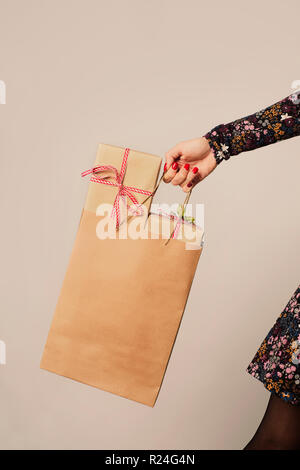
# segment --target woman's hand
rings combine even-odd
[[[166,163],[165,164],[163,181],[176,185],[180,185],[184,192],[188,192],[199,182],[207,176],[216,168],[217,164],[212,150],[206,138],[202,137],[178,143],[165,154]]]

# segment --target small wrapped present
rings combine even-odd
[[[185,243],[187,249],[198,249],[203,246],[204,236],[203,228],[196,224],[195,219],[182,213],[183,207],[180,205],[176,211],[166,211],[160,208],[151,211],[147,220],[147,225],[145,225],[145,229],[150,233],[152,238],[159,238],[168,239],[170,238],[180,240]]]
[[[157,156],[130,149],[123,148],[105,144],[100,144],[98,150],[97,156],[93,168],[82,173],[82,176],[86,176],[91,175],[90,183],[84,209],[89,211],[96,212],[99,203],[113,204],[113,214],[115,218],[117,227],[121,222],[121,214],[124,207],[124,202],[128,206],[142,203],[152,192],[156,184],[161,164],[161,158]],[[149,198],[145,204],[146,208],[151,206],[151,198]]]

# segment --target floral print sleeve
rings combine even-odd
[[[204,135],[213,151],[217,164],[224,160],[228,160],[231,156],[236,155],[242,152],[248,151],[296,136],[300,135],[300,90],[292,94],[280,101],[260,111],[242,118],[238,119],[227,124],[220,124]]]

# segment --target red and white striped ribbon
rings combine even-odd
[[[120,223],[120,198],[126,207],[128,208],[132,207],[126,203],[126,198],[130,199],[134,205],[139,205],[138,201],[133,193],[143,194],[148,196],[152,194],[152,192],[131,186],[127,186],[123,185],[123,181],[126,169],[128,157],[130,149],[126,148],[124,153],[120,172],[118,172],[117,168],[111,165],[100,165],[92,168],[81,173],[81,176],[84,177],[90,174],[92,175],[90,181],[92,182],[114,186],[119,188],[113,206],[111,217],[116,218],[116,228],[118,228]],[[96,174],[104,171],[114,171],[114,177],[108,176],[100,177]],[[140,206],[134,211],[135,215],[142,215],[142,206]]]

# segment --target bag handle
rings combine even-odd
[[[164,173],[163,173],[159,179],[159,180],[151,194],[147,196],[143,202],[138,205],[138,208],[147,202],[151,196],[153,198],[162,182],[163,181]],[[183,205],[181,217],[184,221],[184,217],[185,209],[189,201],[193,187],[186,195]],[[167,245],[171,239],[175,231],[178,221],[177,221],[168,240],[166,241],[165,245]],[[146,223],[149,217],[151,206],[150,208],[145,223]],[[131,216],[133,215],[129,215],[127,219],[127,222]]]

